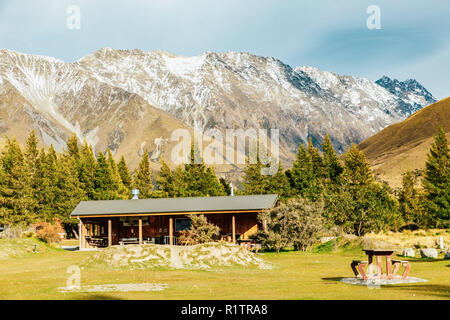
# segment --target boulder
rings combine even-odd
[[[437,259],[438,257],[438,250],[433,248],[427,248],[425,249],[421,249],[421,256],[424,258],[432,258]]]
[[[415,253],[414,249],[410,248],[406,248],[405,250],[404,248],[403,255],[405,257],[415,257]]]

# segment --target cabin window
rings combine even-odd
[[[191,219],[175,219],[175,231],[181,231],[189,229],[191,225]]]

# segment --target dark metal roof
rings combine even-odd
[[[171,213],[194,212],[231,211],[262,210],[273,207],[279,196],[275,194],[268,195],[225,196],[213,197],[198,197],[176,198],[161,198],[147,199],[125,200],[109,200],[87,201],[81,201],[73,211],[70,216],[129,214]]]

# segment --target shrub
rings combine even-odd
[[[208,222],[204,215],[188,215],[191,220],[191,225],[189,229],[181,231],[178,240],[179,243],[183,245],[192,245],[210,242],[214,240],[214,238],[218,236],[220,231],[219,227]]]
[[[319,201],[315,202],[302,198],[290,199],[286,204],[283,203],[276,207],[268,211],[262,213],[258,215],[259,221],[267,226],[266,230],[259,231],[255,237],[257,241],[261,242],[262,246],[267,249],[279,251],[290,244],[294,246],[294,250],[300,250],[304,251],[308,250],[311,246],[317,242],[324,229],[324,220],[322,216],[323,210],[323,203]]]
[[[36,227],[36,236],[41,240],[45,242],[50,243],[60,242],[61,238],[60,233],[64,232],[60,222],[56,220],[55,220],[53,224],[48,222],[42,222],[37,224]]]

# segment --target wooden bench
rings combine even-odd
[[[353,260],[351,264],[351,267],[356,277],[358,277],[360,274],[364,280],[368,280],[368,277],[365,272],[364,269],[368,264],[368,261],[357,260]],[[359,274],[358,272],[359,270]]]
[[[131,244],[139,244],[139,240],[136,238],[124,238],[120,239],[119,243],[120,245]]]
[[[409,261],[401,260],[392,260],[392,265],[393,263],[394,269],[392,275],[394,277],[395,277],[401,265],[405,267],[402,277],[402,279],[406,279],[410,269],[410,266]]]

